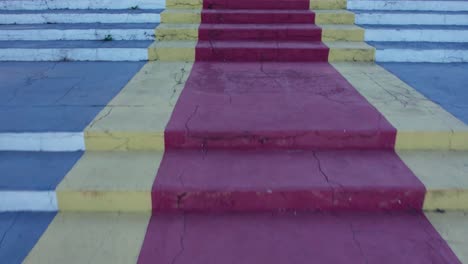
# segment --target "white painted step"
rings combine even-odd
[[[376,48],[376,61],[381,62],[419,62],[442,63],[468,62],[468,43],[435,43],[413,42],[408,43],[396,42],[370,42],[368,43]]]
[[[0,61],[144,61],[148,60],[148,47],[153,41],[0,41]]]
[[[34,10],[57,9],[130,9],[134,8],[141,9],[161,9],[165,8],[165,0],[2,0],[0,3],[0,10]]]
[[[428,11],[468,11],[468,1],[460,0],[347,0],[347,9],[364,10],[401,10]]]
[[[62,23],[159,23],[162,9],[156,10],[51,10],[29,11],[10,11],[0,10],[0,24],[39,24]]]
[[[432,12],[426,11],[422,12],[416,11],[354,11],[356,19],[356,24],[383,25],[468,25],[468,12]]]
[[[93,24],[49,24],[5,25],[0,25],[0,41],[31,40],[43,41],[52,40],[103,40],[107,38],[111,38],[116,41],[121,40],[154,40],[154,30],[158,24]]]
[[[464,42],[468,42],[468,26],[386,26],[361,25],[365,28],[365,41],[398,42],[456,42],[460,43]]]

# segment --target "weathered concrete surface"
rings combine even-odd
[[[460,212],[437,213],[433,212],[429,213],[425,213],[426,216],[430,221],[433,226],[441,236],[448,244],[463,264],[468,262],[468,212],[458,211]]]
[[[59,213],[52,222],[47,230],[24,261],[24,263],[38,264],[61,263],[80,264],[84,263],[123,264],[136,263],[145,234],[149,218],[149,214],[140,214],[134,213],[130,214],[120,213],[65,213]]]
[[[153,209],[157,211],[192,211],[215,212],[237,211],[246,212],[289,210],[322,210],[326,211],[353,210],[419,210],[422,206],[425,190],[422,184],[392,150],[388,151],[315,151],[287,150],[276,151],[270,150],[259,151],[210,150],[166,150],[152,190]]]
[[[151,211],[151,188],[162,157],[162,152],[147,152],[143,151],[133,152],[129,151],[127,152],[86,152],[84,155],[62,181],[57,188],[57,197],[60,211]]]
[[[16,212],[12,213],[0,213],[0,259],[2,263],[16,264],[20,264],[34,246],[56,214],[54,213],[35,213]]]
[[[361,64],[357,63],[333,63],[333,65],[366,99],[381,112],[390,123],[397,129],[396,148],[412,150],[417,149],[450,150],[464,150],[468,149],[468,126],[463,122],[458,119],[405,83],[378,65],[365,63]]]
[[[173,263],[354,263],[461,263],[422,213],[406,214],[384,213],[380,214],[358,213],[298,213],[248,214],[228,214],[224,215],[204,214],[155,215],[151,218],[138,263]]]
[[[437,64],[427,63],[380,63],[380,65],[392,73],[422,94],[468,125],[468,91],[467,87],[468,81],[468,63]]]
[[[305,148],[322,149],[326,148],[339,149],[357,148],[361,149],[378,148],[393,148],[396,131],[375,108],[371,105],[332,67],[326,63],[214,63],[196,62],[166,129],[166,147],[199,148]]]
[[[36,62],[32,63],[22,62],[0,62],[0,132],[81,132],[113,97],[121,90],[137,71],[144,65],[139,62]]]
[[[426,188],[426,195],[423,208],[426,210],[435,210],[439,209],[448,210],[468,210],[468,152],[464,151],[397,151],[400,157],[413,172],[424,184]]]
[[[85,130],[85,141],[87,150],[164,150],[164,131],[166,124],[170,117],[175,104],[191,70],[191,63],[178,62],[172,63],[153,62],[145,65],[128,84],[96,117]]]

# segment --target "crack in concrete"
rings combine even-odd
[[[10,224],[5,230],[5,231],[0,239],[0,249],[2,246],[4,241],[7,234],[14,226],[17,221],[17,220],[19,213],[16,213],[13,219]]]
[[[94,126],[95,124],[102,120],[110,115],[114,108],[113,107],[109,107],[107,112],[105,114],[98,118],[92,121],[90,125],[89,124],[89,128],[95,127]]]
[[[185,249],[185,243],[186,225],[186,215],[187,214],[183,213],[183,224],[182,233],[180,236],[179,241],[180,245],[180,249],[178,253],[176,254],[172,260],[171,264],[175,264],[178,258],[184,253]]]
[[[355,230],[352,222],[349,223],[349,224],[351,232],[352,232],[352,237],[355,244],[358,248],[362,257],[364,258],[366,264],[370,263],[369,262],[366,255],[365,254],[362,248],[362,246],[358,239],[357,240],[356,234],[356,230]]]
[[[196,114],[199,108],[199,104],[198,106],[197,104],[194,110],[187,120],[185,124],[186,134],[188,137],[190,134],[189,122],[191,121],[191,120]]]

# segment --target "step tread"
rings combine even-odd
[[[364,263],[368,261],[385,263],[440,263],[447,262],[459,263],[457,257],[422,213],[404,214],[375,214],[350,212],[333,214],[325,213],[291,213],[255,214],[240,215],[236,214],[219,215],[211,214],[155,215],[151,218],[138,262],[142,264],[154,263],[155,258],[164,263],[170,263],[175,257],[178,263],[186,264],[195,262],[202,263],[285,263]],[[46,247],[43,252],[52,251],[53,247]],[[395,252],[408,252],[409,248],[412,253],[398,254]],[[463,230],[461,224],[457,225],[459,231]]]
[[[83,152],[10,152],[0,151],[0,173],[3,177],[0,177],[0,192],[5,191],[54,191],[56,187],[67,173],[81,156]]]
[[[229,40],[227,41],[217,40],[215,41],[198,41],[197,47],[210,48],[210,47],[223,48],[284,48],[291,49],[300,48],[325,49],[327,48],[322,42],[318,41],[302,42],[304,41],[253,41],[249,40],[243,41],[233,41]]]
[[[0,81],[0,120],[2,124],[0,128],[0,133],[27,133],[82,132],[94,118],[106,105],[128,82],[144,63],[140,62],[35,62],[0,62],[0,69],[2,73]],[[20,48],[13,44],[12,48]]]
[[[363,263],[367,261],[395,263],[460,263],[447,245],[445,239],[462,260],[464,250],[468,243],[464,234],[468,220],[468,216],[462,213],[428,214],[430,221],[421,213],[369,213],[353,212],[331,213],[305,213],[209,214],[159,214],[151,216],[146,214],[106,213],[70,213],[57,214],[25,213],[11,213],[2,215],[1,227],[14,226],[6,236],[0,252],[7,263],[20,263],[25,259],[25,264],[60,263],[64,260],[72,260],[76,263],[90,262],[97,263],[154,263],[155,258],[162,263],[172,263],[176,257],[176,262],[181,264],[192,263],[273,263]],[[411,249],[411,254],[399,254]],[[102,249],[96,254],[96,248]]]
[[[65,30],[82,29],[86,30],[91,29],[154,29],[160,24],[156,23],[57,23],[55,24],[16,24],[0,25],[0,31],[3,30]]]
[[[166,147],[189,147],[204,143],[205,147],[224,148],[230,147],[249,148],[254,146],[265,148],[320,148],[327,146],[334,148],[346,148],[352,145],[361,148],[380,148],[393,147],[393,139],[394,128],[337,72],[327,63],[234,63],[195,63],[178,102],[186,106],[177,108],[166,128]],[[309,49],[315,53],[319,49],[329,49],[322,43],[297,43],[280,42],[279,49],[283,47],[290,49]],[[214,42],[224,44],[215,47],[231,48],[245,46],[253,49],[266,48],[277,49],[276,42],[270,42],[271,46],[258,46],[249,42],[240,42],[233,47],[233,42]],[[210,42],[204,42],[205,48],[210,49]],[[253,77],[258,78],[258,82],[250,83]],[[190,125],[185,123],[190,116]],[[365,116],[365,121],[358,116]],[[191,114],[197,109],[196,115]],[[201,78],[202,82],[196,79]]]
[[[373,46],[377,49],[403,49],[426,50],[468,50],[468,43],[462,43],[440,42],[435,43],[433,42],[381,42],[369,41],[368,44]]]
[[[373,210],[400,209],[404,210],[421,208],[425,190],[423,185],[411,172],[392,150],[388,151],[303,151],[299,150],[267,151],[206,150],[171,150],[167,149],[161,163],[152,192],[154,210],[256,211],[275,210],[279,208],[302,210],[333,210],[342,209]]]
[[[76,41],[0,41],[0,48],[5,49],[58,49],[56,48],[65,49],[86,49],[109,48],[140,48],[145,49],[149,47],[154,41],[141,40],[135,41],[137,40],[126,41],[122,40],[116,41],[88,41],[78,40]]]

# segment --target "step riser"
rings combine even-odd
[[[221,134],[223,133],[211,134],[207,133],[201,134],[201,132],[197,134],[193,133],[187,136],[185,131],[166,131],[165,142],[166,148],[186,148],[225,149],[332,149],[393,149],[394,145],[395,135],[395,131],[382,131],[371,133],[328,131],[298,131],[286,133],[269,134],[260,134],[247,136],[240,134],[229,133]],[[231,55],[227,52],[213,55],[206,58],[200,58],[201,61],[205,60],[222,61],[222,55],[226,55],[226,60],[239,61],[245,61],[245,55],[246,51],[238,51],[243,57],[233,57],[238,54],[231,50]],[[281,60],[290,61],[305,59],[316,60],[323,59],[323,57],[318,57],[318,51],[309,51],[309,54],[298,49],[296,57],[290,54]],[[266,50],[258,52],[259,57],[267,52]],[[253,58],[258,61],[260,58]],[[197,51],[197,55],[202,51]],[[270,60],[278,59],[274,57]]]
[[[208,9],[278,9],[285,10],[283,9],[300,10],[309,10],[309,1],[299,0],[280,1],[264,0],[251,1],[249,0],[240,0],[236,1],[226,0],[204,0],[203,3],[203,8]]]
[[[447,63],[468,62],[468,50],[423,50],[401,49],[386,49],[382,50],[376,50],[376,61],[381,62],[418,62],[441,63]]]
[[[0,14],[0,24],[26,24],[69,23],[160,23],[160,14],[49,14],[45,13],[43,14]]]
[[[232,13],[210,12],[203,11],[201,15],[201,19],[202,23],[211,24],[252,24],[256,23],[261,24],[271,24],[300,23],[315,24],[315,15],[311,12],[304,13],[298,14],[285,14],[263,13],[254,14],[244,13]]]
[[[344,190],[337,187],[336,191],[324,190],[270,191],[270,192],[263,191],[253,192],[231,191],[221,191],[217,192],[195,191],[180,190],[180,192],[163,191],[152,192],[153,208],[153,212],[233,212],[280,211],[284,210],[291,211],[336,211],[340,210],[361,211],[385,211],[389,210],[396,211],[416,211],[422,208],[424,197],[424,190],[348,190]]]
[[[49,30],[0,30],[0,41],[6,41],[37,40],[42,41],[65,40],[104,40],[109,34],[112,38],[112,40],[154,40],[154,30],[150,29],[98,29],[76,30],[72,29],[68,30]]]
[[[383,25],[468,25],[468,15],[464,14],[460,15],[453,14],[455,15],[442,14],[438,15],[426,14],[419,14],[415,13],[411,14],[397,14],[393,13],[387,14],[367,14],[356,14],[356,24]]]
[[[468,30],[442,30],[444,29],[436,30],[419,30],[415,29],[411,30],[401,29],[371,29],[367,28],[365,32],[365,41],[383,41],[402,42],[406,41],[419,42],[458,42],[456,43],[468,42]]]
[[[312,29],[308,30],[300,29],[270,29],[272,30],[264,29],[237,29],[239,30],[231,29],[225,29],[221,28],[217,29],[212,29],[201,26],[199,29],[199,40],[264,40],[293,41],[321,41],[321,29]]]
[[[248,62],[260,61],[269,62],[326,62],[328,58],[328,51],[321,50],[299,49],[285,49],[281,50],[277,49],[245,49],[241,48],[223,49],[217,49],[201,48],[196,50],[196,61],[203,61]]]
[[[109,48],[92,48],[88,49],[84,48],[76,49],[69,49],[65,48],[59,49],[52,48],[50,49],[0,49],[0,61],[144,61],[148,59],[148,52],[146,48],[115,48],[117,49]]]
[[[47,0],[46,3],[44,1],[30,0],[21,0],[19,1],[0,1],[0,9],[7,10],[35,10],[58,9],[129,9],[137,6],[141,9],[161,9],[165,8],[165,0],[125,0],[121,1],[101,0]]]
[[[464,1],[420,1],[415,0],[411,1],[390,1],[392,0],[385,1],[363,0],[348,0],[347,4],[347,8],[353,10],[387,10],[422,11],[468,11],[468,2]]]

